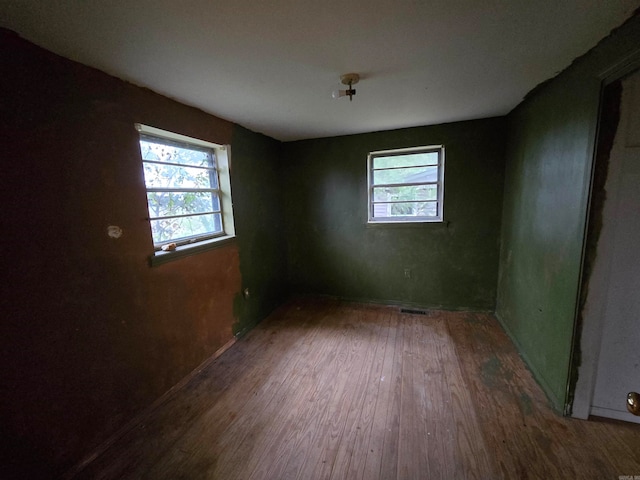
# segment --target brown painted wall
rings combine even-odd
[[[11,471],[27,478],[45,477],[69,468],[230,340],[235,332],[262,319],[281,296],[284,275],[272,270],[268,295],[252,299],[253,305],[243,307],[240,295],[244,277],[261,278],[252,272],[252,264],[266,261],[278,265],[280,241],[264,241],[276,235],[267,220],[280,210],[275,203],[263,207],[264,229],[251,233],[251,219],[236,218],[238,241],[223,247],[151,269],[147,260],[153,249],[147,218],[145,190],[134,122],[139,122],[218,143],[231,143],[239,148],[238,167],[250,171],[252,162],[262,164],[258,170],[268,175],[276,161],[280,143],[246,130],[237,138],[233,124],[45,51],[0,29],[0,106],[2,221],[1,261],[3,276],[0,345],[2,371],[0,384],[2,479]],[[235,185],[232,170],[232,190],[239,211],[276,188],[255,175],[240,175],[256,185]],[[107,236],[107,225],[119,225],[125,233],[118,241]],[[248,248],[254,244],[269,245],[254,253]]]

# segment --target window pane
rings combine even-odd
[[[437,202],[410,202],[406,203],[382,203],[373,205],[373,218],[415,216],[435,217],[437,214]]]
[[[373,175],[373,185],[386,184],[420,183],[433,182],[437,182],[438,178],[438,166],[429,166],[427,167],[418,167],[383,170],[374,170]]]
[[[148,192],[148,204],[150,217],[154,217],[169,216],[211,212],[220,210],[218,194],[214,192]]]
[[[192,236],[209,234],[222,233],[222,228],[221,215],[218,213],[169,219],[152,220],[151,225],[154,244],[159,244],[177,240]]]
[[[197,168],[185,167],[148,163],[144,163],[144,167],[145,183],[147,188],[217,188],[216,175],[212,174],[212,170],[205,170]]]
[[[393,187],[374,187],[373,201],[377,202],[418,200],[437,200],[437,185],[417,185],[413,186]]]
[[[207,151],[162,144],[148,138],[140,140],[140,147],[143,160],[148,160],[173,163],[177,163],[191,166],[214,167],[214,158],[210,151]]]
[[[374,157],[373,162],[373,168],[377,169],[395,167],[406,167],[430,165],[438,165],[438,152],[425,152],[423,153],[419,153],[398,155],[390,156]]]

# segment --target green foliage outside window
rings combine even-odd
[[[215,234],[222,231],[221,211],[214,154],[209,150],[174,145],[169,142],[165,143],[152,137],[142,136],[140,142],[150,219],[154,244],[159,244],[205,234]]]

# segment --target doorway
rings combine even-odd
[[[604,89],[597,148],[585,261],[585,296],[582,314],[581,363],[578,372],[572,415],[579,418],[587,418],[592,415],[639,423],[640,418],[628,412],[626,406],[627,392],[640,391],[640,71],[636,71],[610,84]]]

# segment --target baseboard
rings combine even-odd
[[[186,386],[193,378],[217,359],[234,344],[238,339],[232,338],[211,356],[205,360],[192,371],[162,395],[149,406],[143,410],[115,432],[99,445],[96,449],[67,471],[60,479],[71,480],[88,466],[107,450],[118,440],[131,430],[144,423],[153,413],[156,410],[167,402],[171,396]]]
[[[494,314],[493,308],[481,307],[454,306],[438,304],[425,304],[413,302],[400,301],[381,299],[376,299],[360,297],[353,297],[325,294],[312,294],[298,293],[294,297],[320,298],[324,298],[352,303],[368,305],[383,306],[399,308],[406,308],[426,310],[458,311],[465,312],[488,313]]]

